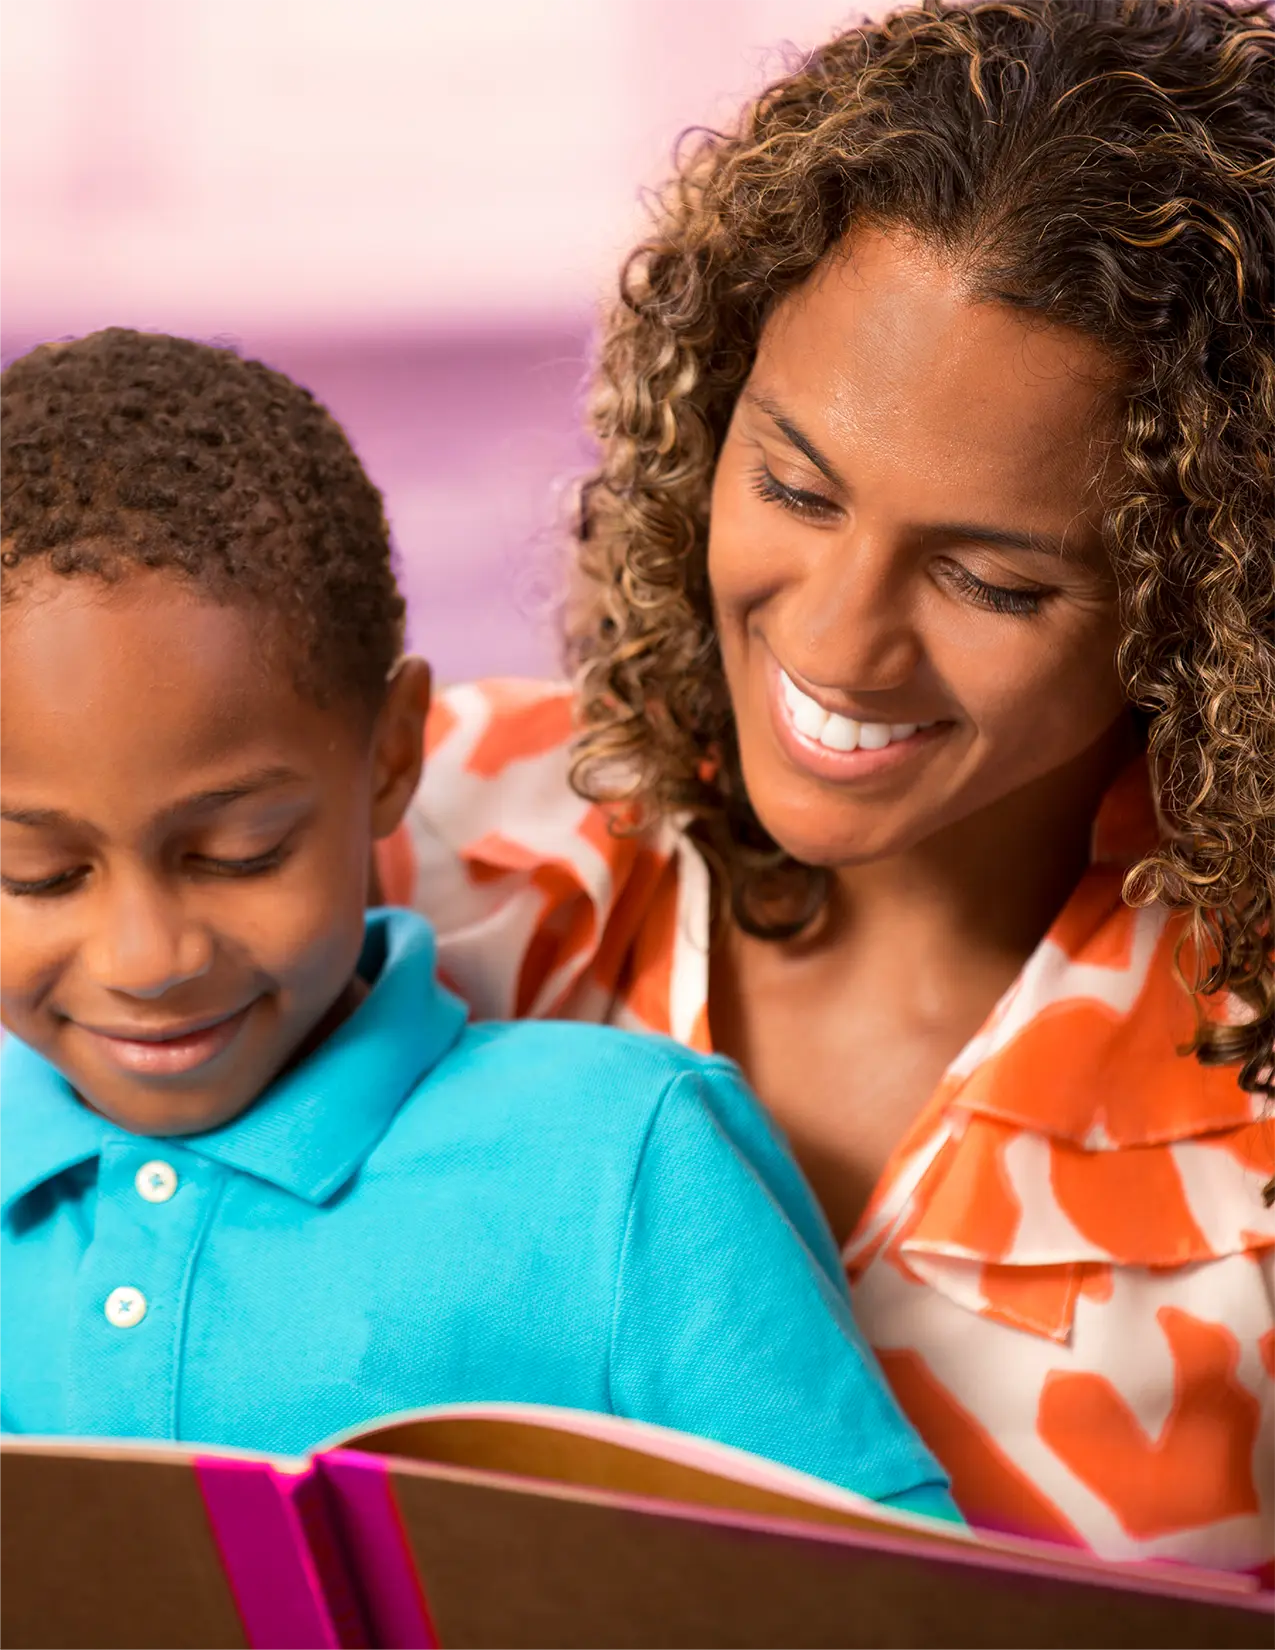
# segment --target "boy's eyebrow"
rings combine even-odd
[[[193,793],[163,810],[166,817],[188,812],[210,811],[246,798],[264,789],[301,780],[303,776],[282,764],[249,771],[228,784]],[[0,819],[22,825],[38,828],[91,829],[87,822],[59,809],[1,808]]]
[[[301,781],[304,776],[282,764],[247,771],[227,785],[211,788],[191,795],[174,804],[165,813],[209,810],[241,800],[259,791],[281,785]]]

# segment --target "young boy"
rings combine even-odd
[[[27,1432],[189,1439],[288,1452],[402,1407],[463,1400],[517,1400],[614,1412],[717,1438],[906,1507],[955,1517],[941,1473],[901,1416],[853,1326],[836,1251],[792,1161],[730,1065],[663,1042],[575,1024],[474,1025],[435,977],[431,929],[410,913],[363,911],[371,842],[395,828],[419,779],[429,671],[401,654],[403,618],[380,500],[335,422],[307,393],[261,365],[188,341],[116,330],[26,356],[4,376],[2,797],[3,1237],[3,1424]]]

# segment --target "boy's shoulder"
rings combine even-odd
[[[469,1023],[445,1056],[420,1082],[399,1119],[409,1134],[447,1116],[478,1133],[569,1132],[581,1148],[591,1139],[602,1149],[614,1149],[626,1141],[638,1147],[670,1092],[676,1089],[689,1103],[715,1110],[752,1105],[734,1064],[723,1056],[698,1054],[667,1038],[578,1022],[522,1021]]]
[[[750,1199],[741,1189],[760,1186],[797,1232],[835,1290],[845,1288],[838,1251],[782,1132],[733,1061],[722,1055],[697,1053],[666,1037],[577,1022],[471,1022],[402,1108],[391,1149],[395,1172],[445,1160],[458,1177],[475,1164],[545,1195],[535,1209],[589,1208],[594,1221],[623,1217],[640,1185],[651,1204],[688,1210],[692,1196],[729,1222],[729,1209]]]
[[[615,1104],[649,1111],[671,1084],[684,1077],[713,1088],[739,1079],[736,1066],[724,1056],[700,1054],[667,1037],[581,1022],[526,1020],[468,1023],[438,1074],[454,1080],[485,1083],[495,1077],[512,1078],[529,1088],[542,1086],[567,1105],[596,1100],[600,1082]]]

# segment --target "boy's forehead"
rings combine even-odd
[[[5,781],[56,781],[102,792],[128,782],[151,795],[185,787],[209,767],[241,761],[302,764],[331,744],[343,719],[313,704],[297,691],[285,650],[246,608],[209,601],[170,574],[141,572],[107,584],[95,577],[47,575],[4,605],[1,710]]]
[[[133,705],[135,712],[162,713],[165,702],[178,697],[186,710],[205,708],[211,712],[263,697],[277,697],[285,682],[256,625],[244,610],[206,600],[171,575],[142,570],[111,581],[92,574],[40,576],[14,600],[6,601],[3,614],[5,687],[18,696],[51,697],[63,712],[95,716]]]

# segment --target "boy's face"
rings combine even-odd
[[[400,668],[378,717],[348,703],[321,709],[297,692],[288,668],[245,609],[213,603],[171,572],[130,571],[113,586],[92,577],[36,573],[4,607],[0,799],[0,1017],[6,1027],[55,1064],[89,1104],[133,1133],[184,1135],[218,1126],[249,1107],[275,1075],[355,1006],[371,840],[395,828],[418,780],[429,672],[416,660]]]

